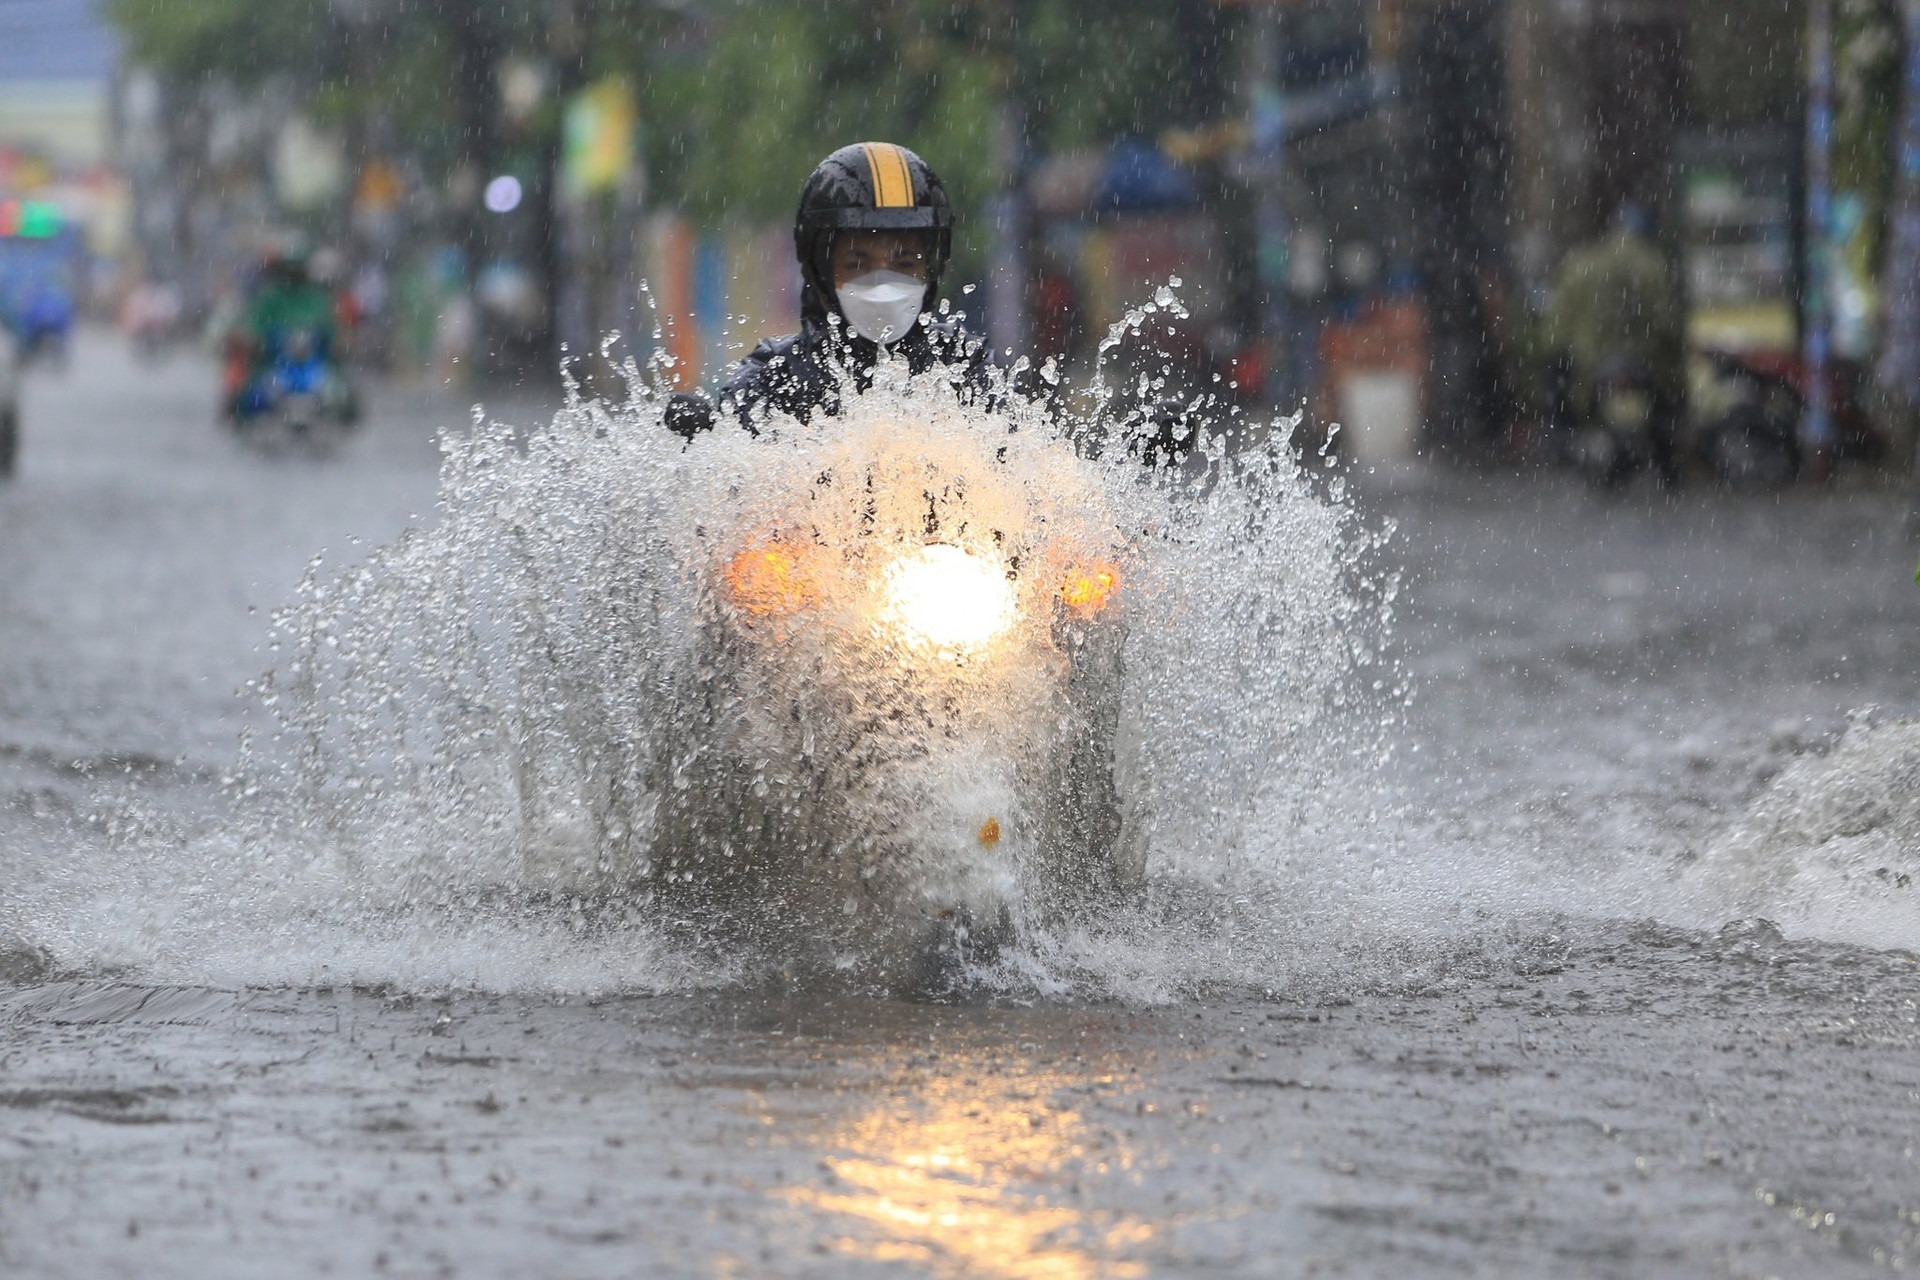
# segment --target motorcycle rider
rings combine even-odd
[[[1571,409],[1580,421],[1591,421],[1599,411],[1600,386],[1610,370],[1633,369],[1647,377],[1652,403],[1647,439],[1656,473],[1663,486],[1674,486],[1679,477],[1675,438],[1684,408],[1685,366],[1685,308],[1679,284],[1666,258],[1652,240],[1652,218],[1640,205],[1628,204],[1621,209],[1609,233],[1569,251],[1554,278],[1547,317],[1552,343],[1569,362]]]
[[[331,360],[336,341],[334,303],[329,291],[312,278],[308,255],[296,244],[286,243],[272,245],[262,257],[255,293],[246,306],[237,336],[246,371],[234,408],[235,418],[244,418],[269,408],[268,374],[284,343],[295,333],[307,333],[318,359]]]
[[[775,412],[806,424],[817,414],[833,417],[841,411],[842,396],[867,392],[883,356],[900,362],[915,376],[940,368],[962,403],[990,406],[1001,388],[1037,400],[1046,392],[1042,385],[999,384],[988,374],[985,343],[965,331],[961,316],[937,312],[939,285],[951,251],[953,213],[941,180],[918,155],[893,143],[867,142],[839,148],[819,163],[803,186],[795,219],[794,244],[803,279],[800,331],[762,341],[722,377],[717,389],[717,408],[757,435]],[[1127,870],[1100,860],[1120,847],[1122,820],[1114,773],[1109,702],[1076,712],[1068,769],[1070,802],[1062,818],[1084,829],[1090,854],[1059,872],[1070,891],[1096,899],[1124,888]],[[716,409],[705,397],[680,392],[668,400],[665,425],[688,440],[713,426]],[[1118,670],[1119,631],[1108,629],[1076,651],[1090,669]],[[956,946],[992,951],[995,925],[983,920],[961,927]],[[1096,687],[1091,673],[1069,684],[1069,698],[1078,684]],[[1151,464],[1161,460],[1150,445],[1144,452]]]
[[[983,343],[966,335],[957,316],[931,316],[951,247],[953,212],[941,179],[916,153],[890,142],[864,142],[841,147],[818,164],[801,190],[794,228],[794,246],[803,277],[800,331],[762,341],[720,380],[718,406],[756,434],[768,413],[778,411],[806,423],[814,413],[838,414],[843,385],[861,393],[869,387],[883,348],[918,375],[939,364],[960,370],[955,387],[969,397],[986,387]],[[682,393],[669,402],[667,425],[688,438],[712,425],[712,408],[704,398]]]
[[[951,254],[953,211],[940,178],[917,154],[894,143],[866,142],[840,147],[817,165],[801,190],[793,238],[803,281],[800,331],[763,341],[723,376],[718,388],[719,407],[756,435],[768,412],[778,411],[806,423],[815,412],[836,415],[843,389],[866,391],[883,349],[917,375],[939,365],[950,369],[955,392],[969,404],[992,395],[984,342],[966,333],[961,316],[936,313],[940,281]],[[1183,410],[1171,400],[1142,413],[1128,434],[1128,450],[1154,466],[1175,462],[1190,450],[1195,436]],[[666,405],[666,426],[690,440],[713,425],[714,405],[701,395],[677,392]],[[1037,401],[1049,393],[1036,378],[1012,381],[1010,390]]]

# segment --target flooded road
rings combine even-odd
[[[43,983],[5,996],[6,1252],[13,1274],[32,1275],[938,1275],[1873,1275],[1909,1264],[1914,1254],[1915,966],[1911,958],[1781,944],[1773,937],[1698,938],[1642,925],[1587,935],[1546,972],[1509,973],[1413,995],[1275,1001],[1234,992],[1158,1009],[954,1007],[757,993],[596,1001],[384,997],[346,991],[214,991]]]
[[[437,431],[464,421],[457,398],[385,392],[350,450],[323,462],[245,456],[210,423],[211,371],[186,359],[148,371],[103,339],[30,391],[21,475],[0,501],[0,1265],[26,1276],[490,1275],[1883,1275],[1920,1263],[1920,913],[1911,879],[1920,872],[1920,606],[1897,493],[1855,480],[1827,493],[1598,500],[1557,479],[1408,474],[1364,480],[1358,515],[1398,526],[1383,557],[1404,575],[1394,632],[1415,693],[1368,793],[1344,797],[1345,830],[1312,821],[1271,833],[1285,868],[1272,902],[1218,901],[1145,980],[1105,994],[939,1006],[681,972],[583,924],[579,946],[390,928],[374,961],[333,922],[178,949],[172,924],[218,900],[218,879],[131,864],[115,899],[102,829],[133,804],[179,823],[186,858],[221,821],[243,716],[234,691],[269,665],[265,625],[322,546],[337,563],[434,517]]]

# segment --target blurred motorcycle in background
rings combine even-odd
[[[261,370],[241,386],[232,402],[231,423],[239,435],[263,446],[297,444],[321,451],[335,446],[358,422],[358,404],[352,387],[332,357],[322,336],[310,329],[300,328],[270,335]]]
[[[1652,372],[1643,360],[1611,359],[1594,378],[1590,408],[1572,424],[1567,446],[1569,461],[1595,489],[1617,489],[1641,471],[1653,469],[1667,482],[1672,480],[1671,440],[1659,434],[1672,428],[1657,420],[1662,411]]]
[[[120,310],[119,324],[137,356],[149,362],[161,360],[191,335],[179,287],[168,282],[148,280],[143,282],[130,291]]]
[[[1698,429],[1695,448],[1713,475],[1723,483],[1740,489],[1783,485],[1801,476],[1810,461],[1802,444],[1802,429],[1813,381],[1802,360],[1794,353],[1747,353],[1708,348],[1697,352],[1691,390]],[[1837,361],[1826,376],[1834,440],[1830,457],[1818,460],[1823,466],[1845,461],[1876,462],[1885,456],[1890,442],[1865,409],[1860,392],[1866,373],[1856,362]]]
[[[0,323],[0,479],[12,476],[17,463],[19,436],[19,401],[21,364],[18,345],[6,325]]]
[[[42,284],[28,292],[18,305],[15,324],[21,359],[28,364],[45,363],[57,368],[66,367],[75,315],[73,304],[64,289],[52,284]]]

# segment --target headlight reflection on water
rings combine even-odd
[[[799,1208],[846,1218],[849,1230],[834,1242],[841,1253],[864,1260],[908,1264],[939,1275],[1082,1278],[1143,1276],[1145,1266],[1126,1257],[1154,1238],[1154,1224],[1116,1212],[1088,1213],[1069,1201],[1064,1189],[1084,1177],[1126,1177],[1132,1174],[1132,1153],[1092,1132],[1077,1111],[1052,1109],[1040,1102],[1015,1107],[955,1081],[927,1082],[927,1091],[906,1108],[887,1107],[866,1113],[828,1140],[832,1150],[821,1163],[833,1176],[825,1184],[790,1188],[782,1197]]]
[[[943,653],[963,655],[980,650],[1010,628],[1015,620],[1016,592],[1001,563],[952,545],[932,544],[902,556],[885,569],[881,589],[881,621],[886,628],[910,642]]]

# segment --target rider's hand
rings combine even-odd
[[[703,397],[693,393],[677,392],[669,396],[664,413],[664,422],[668,429],[689,441],[699,434],[712,429],[714,416],[712,405]]]

